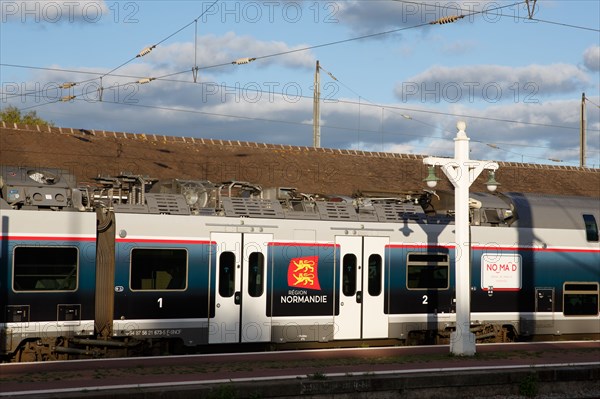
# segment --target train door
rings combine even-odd
[[[336,243],[340,248],[340,284],[339,288],[340,302],[339,315],[335,317],[335,339],[386,338],[388,334],[388,323],[387,316],[384,312],[384,293],[385,269],[384,265],[385,257],[385,247],[389,242],[389,237],[361,237],[337,236]]]
[[[215,280],[215,313],[209,324],[209,343],[261,342],[270,340],[270,329],[269,320],[266,315],[266,298],[265,275],[266,271],[267,243],[273,236],[269,234],[213,233],[210,238],[216,245],[216,249],[212,255],[215,256],[216,271]]]
[[[271,326],[270,319],[266,314],[267,292],[266,282],[267,260],[267,250],[268,242],[272,240],[272,234],[243,234],[242,284],[241,323],[241,342],[268,342],[271,338]]]

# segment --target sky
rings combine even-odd
[[[466,121],[472,159],[580,166],[580,133],[583,92],[586,121],[586,166],[600,168],[600,4],[597,0],[461,1],[401,0],[209,1],[14,1],[0,0],[0,107],[17,106],[23,113],[35,111],[37,115],[62,127],[309,146],[313,145],[313,101],[316,63],[320,64],[320,130],[322,147],[453,157],[457,121]],[[430,24],[451,16],[463,16],[453,22]],[[73,87],[60,88],[71,81]],[[138,57],[147,48],[152,51]]]

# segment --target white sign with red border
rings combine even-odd
[[[522,261],[520,254],[508,254],[488,253],[482,255],[481,262],[481,288],[485,291],[492,289],[494,291],[517,291],[521,289]]]

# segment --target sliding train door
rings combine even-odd
[[[216,271],[215,269],[214,317],[210,319],[209,328],[209,343],[265,342],[270,340],[270,324],[266,314],[266,294],[265,279],[267,256],[267,244],[272,238],[271,234],[213,233],[210,237],[216,248],[211,255],[215,257]]]
[[[389,241],[389,237],[336,236],[336,243],[339,247],[340,281],[339,291],[340,301],[339,315],[334,318],[334,339],[351,339],[386,338],[388,334],[388,321],[387,316],[384,312],[384,293],[385,269],[384,265],[385,257],[385,248]]]
[[[270,317],[266,316],[267,302],[267,290],[266,283],[267,261],[267,247],[272,238],[272,234],[243,234],[242,291],[241,326],[241,342],[267,342],[271,340],[271,324]]]

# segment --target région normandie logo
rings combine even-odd
[[[318,256],[308,256],[310,257],[292,258],[289,264],[288,271],[288,286],[296,288],[303,288],[315,290],[320,290],[320,286],[318,278]]]

